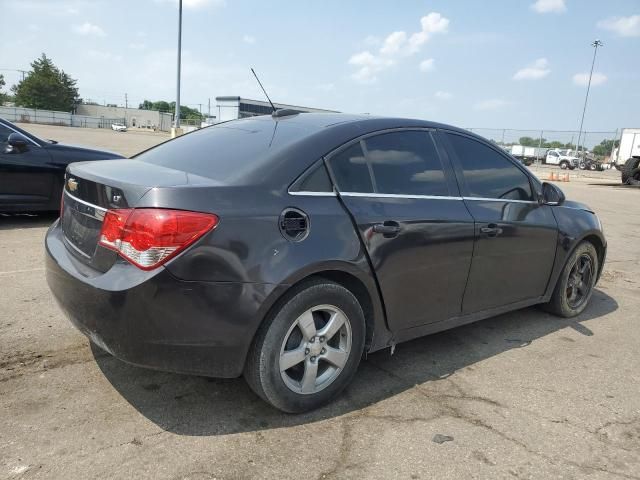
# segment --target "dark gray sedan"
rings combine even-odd
[[[255,393],[286,412],[302,412],[330,402],[349,383],[364,353],[394,347],[397,343],[538,303],[558,315],[571,318],[585,309],[605,262],[606,242],[597,215],[586,206],[568,201],[555,185],[539,182],[525,167],[487,140],[460,129],[427,121],[332,114],[290,114],[243,119],[203,129],[148,150],[133,159],[71,164],[66,172],[63,215],[46,233],[47,279],[52,292],[73,323],[97,345],[125,361],[150,368],[208,376],[235,377],[243,374]]]

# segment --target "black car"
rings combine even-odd
[[[7,121],[0,118],[0,211],[10,212],[15,211],[53,211],[59,208],[65,170],[69,163],[81,161],[124,158],[115,153],[62,144],[49,140],[42,140]]]
[[[62,218],[53,224],[46,235],[47,279],[52,292],[75,326],[100,347],[127,362],[156,369],[208,376],[244,377],[257,394],[281,410],[297,413],[329,402],[349,383],[363,355],[411,339],[538,303],[566,318],[584,310],[605,262],[606,242],[598,217],[587,207],[567,200],[555,185],[543,183],[489,141],[463,130],[426,121],[342,115],[306,114],[258,117],[224,123],[185,135],[127,160],[71,164],[67,170]]]

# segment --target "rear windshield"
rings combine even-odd
[[[269,116],[223,123],[196,131],[160,145],[136,156],[137,160],[211,178],[224,183],[241,183],[242,178],[261,166],[273,152],[304,136],[309,131],[304,126],[286,121],[275,121]]]

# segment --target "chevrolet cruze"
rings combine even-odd
[[[350,382],[364,353],[394,346],[404,341],[538,303],[559,316],[572,317],[584,311],[605,262],[606,243],[598,216],[586,206],[567,200],[555,185],[538,181],[527,169],[490,142],[464,130],[427,121],[334,114],[313,114],[277,111],[274,115],[237,120],[202,129],[141,153],[132,159],[71,164],[66,171],[61,217],[46,233],[46,276],[52,292],[75,326],[97,345],[125,362],[162,370],[217,377],[244,377],[254,391],[265,400],[285,412],[304,412],[331,401]]]

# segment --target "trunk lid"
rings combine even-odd
[[[107,271],[113,264],[118,256],[115,252],[98,246],[99,237],[105,215],[108,209],[122,209],[135,207],[146,193],[155,188],[172,187],[183,187],[203,185],[216,185],[215,181],[177,170],[133,160],[105,160],[106,161],[72,163],[68,166],[65,178],[63,208],[61,214],[61,225],[67,247],[81,261],[100,271]]]

